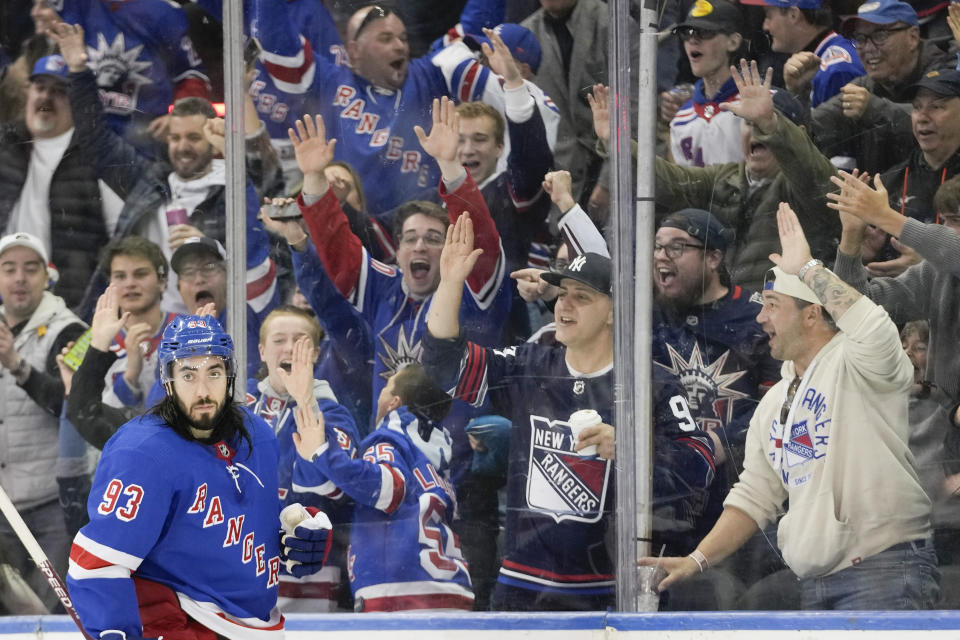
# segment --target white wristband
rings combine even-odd
[[[701,574],[709,567],[709,563],[706,557],[699,549],[696,549],[687,556],[695,561],[698,566]]]

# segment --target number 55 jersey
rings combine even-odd
[[[305,486],[333,483],[356,502],[347,564],[356,610],[360,612],[429,609],[472,609],[474,598],[470,577],[456,537],[450,527],[456,508],[456,498],[447,473],[451,452],[450,438],[442,428],[434,427],[425,440],[422,435],[420,419],[402,406],[383,418],[378,427],[359,446],[363,458],[353,459],[340,447],[324,444],[316,451],[312,463],[299,458],[294,469],[294,483]]]

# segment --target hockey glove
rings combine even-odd
[[[332,525],[326,514],[313,507],[304,507],[297,502],[284,508],[279,515],[283,529],[281,533],[281,558],[285,572],[298,578],[320,572],[327,560],[332,542]]]

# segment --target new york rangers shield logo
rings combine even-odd
[[[790,426],[790,438],[783,443],[784,456],[785,466],[790,467],[803,463],[816,457],[812,439],[807,424],[807,420],[803,420]]]
[[[609,486],[610,462],[597,458],[584,458],[574,451],[575,442],[568,422],[531,415],[531,442],[526,495],[528,506],[532,509],[547,513],[558,523],[564,520],[592,523],[601,520],[606,496]]]

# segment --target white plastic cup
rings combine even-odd
[[[654,612],[659,611],[660,595],[656,588],[665,576],[665,572],[661,566],[637,566],[637,588],[636,603],[638,612]]]
[[[602,418],[595,410],[589,409],[577,411],[571,414],[568,421],[572,432],[574,447],[579,440],[581,432],[585,429],[602,423]],[[596,445],[592,445],[575,452],[584,457],[596,456],[598,452]]]

